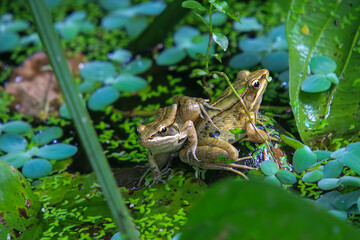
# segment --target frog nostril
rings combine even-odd
[[[139,134],[141,132],[145,130],[146,126],[144,125],[139,125],[137,129],[137,133]]]

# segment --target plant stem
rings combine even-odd
[[[89,115],[85,107],[81,102],[77,88],[68,67],[64,52],[61,47],[60,41],[54,28],[52,20],[44,0],[28,0],[37,28],[40,37],[43,45],[47,51],[48,57],[63,93],[70,112],[74,120],[75,126],[93,169],[101,185],[105,197],[107,201],[115,222],[123,235],[123,239],[137,239],[135,232],[135,228],[133,224],[127,208],[115,182],[109,165],[105,157]]]
[[[208,87],[206,80],[206,76],[209,75],[209,71],[210,51],[212,40],[212,34],[213,36],[212,27],[212,3],[210,3],[209,14],[209,38],[207,50],[205,58],[206,58],[205,69],[205,70],[207,74],[203,76],[202,81],[202,83],[204,87]]]

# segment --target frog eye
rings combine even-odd
[[[167,130],[165,126],[160,126],[158,130],[159,133],[165,133]]]
[[[251,87],[255,90],[258,90],[256,89],[260,86],[260,82],[257,80],[256,80],[251,83]]]

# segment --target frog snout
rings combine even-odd
[[[145,125],[142,125],[138,126],[137,130],[138,132],[139,133],[145,130],[146,126]]]

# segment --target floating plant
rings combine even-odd
[[[254,17],[242,17],[244,18],[240,18],[240,22],[236,21],[233,22],[233,27],[235,31],[239,32],[243,32],[258,31],[263,30],[263,26],[259,23],[258,19]]]
[[[332,59],[326,56],[316,56],[311,58],[310,63],[310,69],[313,74],[307,77],[301,84],[301,91],[313,93],[327,91],[331,87],[331,83],[334,83],[336,86],[339,82],[337,75],[333,72],[336,70],[337,66],[336,62]]]

